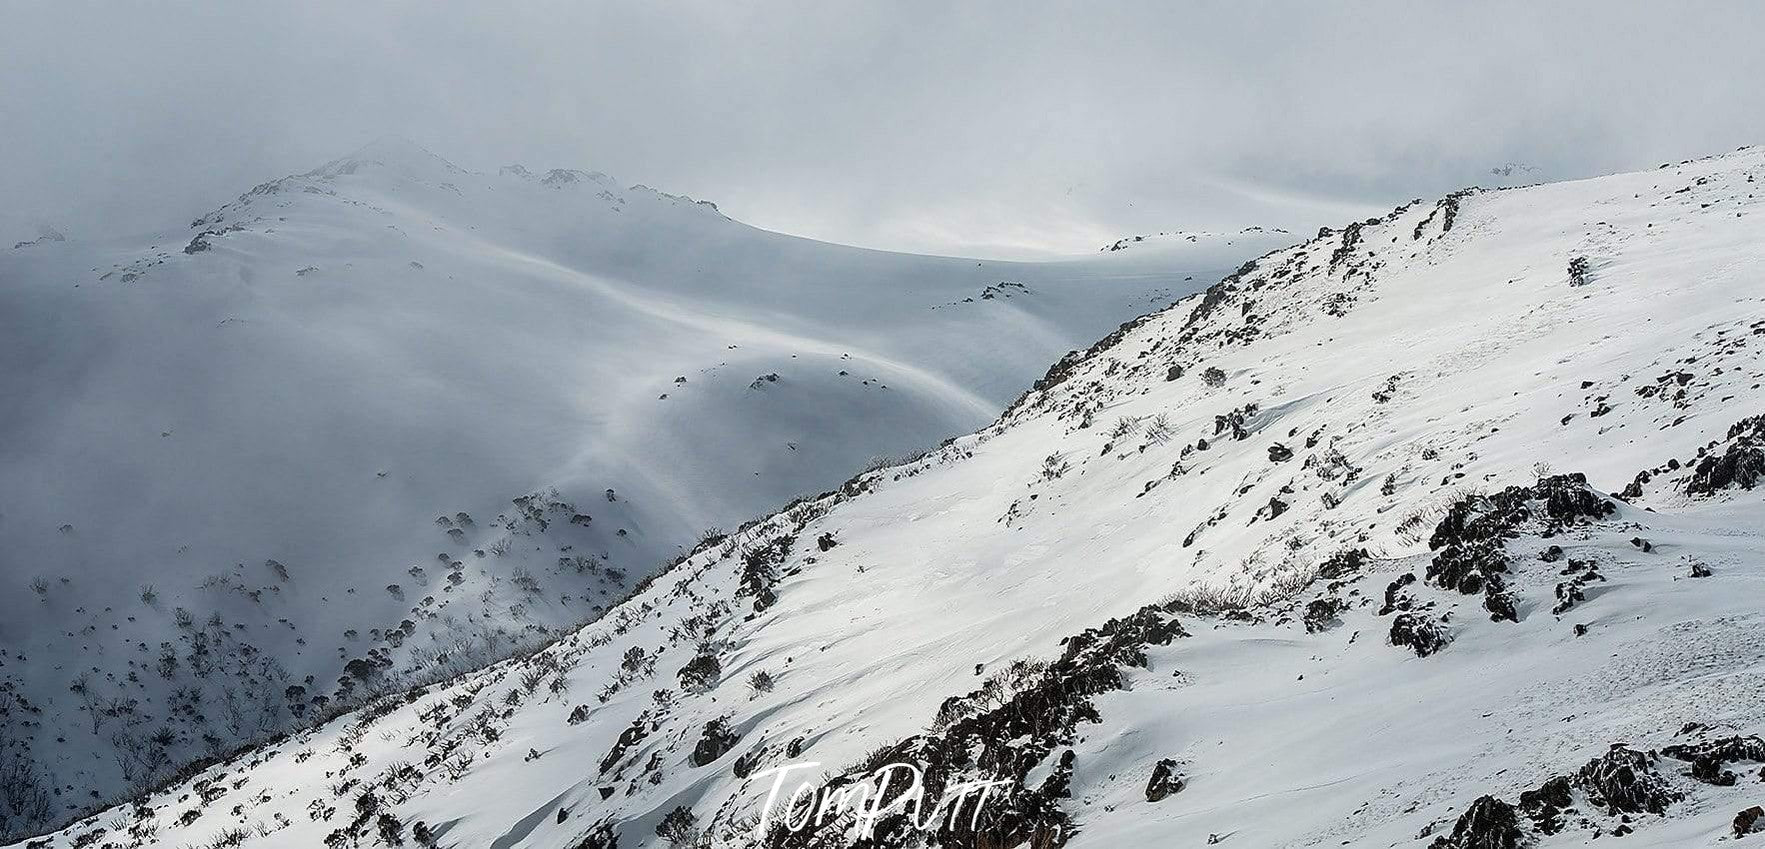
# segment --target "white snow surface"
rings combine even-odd
[[[758,230],[723,217],[713,206],[579,171],[469,173],[408,142],[388,138],[311,172],[263,184],[183,230],[95,242],[40,239],[0,254],[0,693],[0,731],[51,770],[58,813],[91,805],[197,757],[286,726],[294,710],[319,713],[348,660],[386,661],[356,692],[480,666],[586,621],[711,526],[733,527],[794,497],[827,489],[873,458],[903,455],[987,424],[1055,358],[1140,313],[1170,304],[1274,245],[1205,243],[1145,256],[1024,264],[899,254],[837,246]],[[174,690],[204,687],[201,707],[180,711]],[[191,654],[219,656],[219,671],[196,676]],[[174,743],[141,742],[169,723]]]
[[[1765,227],[1755,194],[1765,155],[1747,150],[1645,172],[1422,202],[1266,256],[1202,296],[1146,317],[1061,365],[993,424],[911,461],[869,472],[699,549],[601,618],[537,653],[380,703],[239,757],[47,837],[47,846],[383,846],[371,809],[448,847],[591,847],[610,828],[622,849],[667,845],[656,826],[685,806],[714,846],[751,846],[766,788],[735,773],[809,761],[831,777],[895,742],[948,733],[938,710],[1017,661],[1061,657],[1063,640],[1130,614],[1174,619],[1188,635],[1149,646],[1064,734],[976,741],[976,748],[1046,754],[1025,778],[1033,788],[1072,752],[1065,846],[1430,846],[1485,794],[1517,804],[1519,795],[1622,744],[1641,750],[1765,729],[1765,508],[1758,488],[1693,495],[1686,485],[1700,457],[1730,445],[1729,427],[1765,410]],[[1518,622],[1491,621],[1479,598],[1419,580],[1398,591],[1451,640],[1427,658],[1387,642],[1395,614],[1379,612],[1389,582],[1430,568],[1429,533],[1452,502],[1487,510],[1491,495],[1546,473],[1580,472],[1615,512],[1558,529],[1528,519],[1505,544]],[[1661,780],[1679,797],[1662,814],[1607,815],[1578,791],[1566,829],[1526,837],[1546,847],[1587,845],[1624,827],[1626,847],[1719,845],[1736,811],[1761,801],[1760,763],[1734,764],[1735,786],[1695,782],[1678,760],[1660,759]],[[1538,556],[1552,544],[1602,575],[1561,615],[1552,612],[1565,566]],[[692,762],[707,724],[722,717],[740,738],[707,764]],[[1144,794],[1155,763],[1174,760],[1186,787],[1157,803]],[[693,693],[676,673],[701,653],[719,658],[714,684]],[[1352,547],[1370,552],[1365,566],[1334,578],[1316,576],[1319,563]],[[1310,602],[1330,598],[1344,608],[1314,634],[1298,621]],[[1587,258],[1586,285],[1570,285],[1576,257]],[[1614,496],[1648,469],[1638,495]]]

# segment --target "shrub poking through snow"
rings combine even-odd
[[[714,654],[702,653],[692,659],[677,672],[683,690],[695,693],[704,692],[714,686],[720,678],[722,670],[721,662]]]
[[[1328,580],[1336,580],[1358,571],[1365,565],[1369,558],[1369,552],[1364,548],[1345,549],[1334,554],[1318,565],[1317,577]]]
[[[1591,282],[1591,270],[1589,260],[1584,256],[1576,256],[1571,259],[1568,265],[1567,273],[1569,285],[1573,287],[1585,286]]]
[[[753,597],[753,611],[760,612],[771,606],[778,599],[772,588],[778,577],[778,569],[788,555],[794,539],[791,535],[782,535],[752,546],[742,552],[741,584],[737,593],[738,597]]]
[[[1328,629],[1336,620],[1345,605],[1341,598],[1330,596],[1315,599],[1309,603],[1303,615],[1303,622],[1307,633],[1315,633]]]
[[[1440,651],[1450,641],[1448,636],[1437,621],[1418,614],[1407,613],[1399,613],[1394,619],[1389,634],[1391,645],[1411,648],[1420,657],[1426,657]]]
[[[690,809],[684,806],[678,806],[666,814],[656,827],[655,833],[671,844],[677,846],[689,846],[697,839],[698,833],[695,816]]]
[[[769,693],[774,689],[775,683],[773,676],[765,670],[755,671],[748,681],[749,686],[756,694]]]

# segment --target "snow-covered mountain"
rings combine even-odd
[[[1153,248],[1163,249],[1178,248],[1188,251],[1198,251],[1211,249],[1229,252],[1243,248],[1263,247],[1264,251],[1257,251],[1257,255],[1277,247],[1284,247],[1296,241],[1288,230],[1253,226],[1231,233],[1215,233],[1207,231],[1180,231],[1126,236],[1100,248],[1099,252],[1114,252],[1132,249],[1138,251]]]
[[[0,251],[0,547],[0,714],[6,764],[40,764],[53,818],[161,778],[193,758],[212,756],[379,692],[475,669],[587,621],[712,526],[733,527],[798,495],[827,489],[873,458],[901,455],[986,424],[1053,358],[1132,317],[1199,289],[1254,252],[1208,244],[1156,255],[1031,264],[906,255],[836,246],[753,229],[701,203],[579,171],[469,173],[407,142],[384,140],[306,174],[271,181],[175,232],[97,242],[43,238]]]
[[[1754,827],[1765,754],[1764,526],[1765,232],[1756,187],[1765,156],[1753,149],[1641,173],[1417,202],[1249,262],[1201,295],[1136,321],[1058,362],[992,425],[704,542],[599,620],[528,656],[393,697],[207,769],[43,839],[35,846],[420,846],[597,849],[661,846],[873,847],[1394,846],[1440,849],[1576,845],[1619,834],[1628,846],[1705,846]],[[923,769],[925,832],[893,806],[865,829],[866,774],[896,762]],[[1005,781],[987,800],[938,819],[930,807],[969,780]],[[898,769],[882,798],[909,803]],[[808,797],[833,808],[788,808]]]

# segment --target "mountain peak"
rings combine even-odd
[[[313,176],[332,176],[355,173],[364,166],[378,166],[413,177],[439,173],[452,174],[465,173],[463,169],[405,137],[397,135],[383,135],[344,156],[329,162],[309,174]]]

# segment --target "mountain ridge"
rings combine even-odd
[[[1751,149],[1660,170],[1414,203],[1251,261],[1193,300],[1136,319],[1055,365],[992,425],[703,542],[600,620],[529,656],[376,705],[167,789],[102,827],[96,819],[54,835],[49,845],[168,839],[251,845],[380,845],[405,840],[444,846],[850,845],[851,812],[813,830],[755,832],[763,796],[745,778],[811,760],[804,777],[823,789],[893,760],[922,763],[938,786],[974,775],[1010,778],[1014,793],[973,822],[938,834],[948,846],[1376,843],[1448,849],[1566,843],[1613,832],[1640,846],[1675,846],[1728,832],[1760,759],[1758,615],[1747,602],[1765,582],[1756,484],[1765,460],[1756,423],[1765,314],[1754,185],[1762,157]],[[922,846],[929,837],[890,816],[877,845]]]
[[[872,458],[908,452],[989,420],[1050,357],[1211,275],[1178,259],[1050,264],[998,263],[852,249],[758,230],[723,216],[710,205],[566,169],[536,174],[467,172],[405,141],[381,141],[307,172],[262,183],[185,227],[147,235],[33,245],[0,253],[0,357],[20,366],[0,378],[0,453],[0,522],[11,594],[0,595],[0,720],[6,727],[6,769],[42,770],[58,817],[386,690],[479,667],[588,620],[711,525],[731,526],[779,502],[832,484]]]

